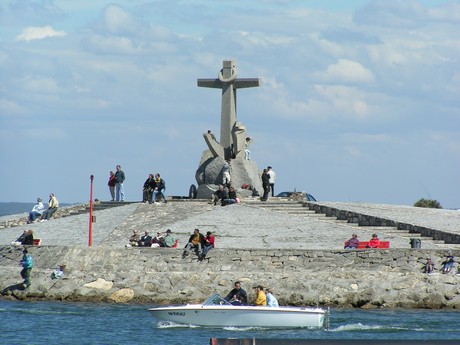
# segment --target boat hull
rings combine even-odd
[[[168,321],[179,324],[213,327],[252,327],[285,328],[323,328],[326,313],[323,309],[315,308],[281,307],[274,308],[266,307],[242,306],[214,306],[192,305],[187,305],[180,307],[163,307],[148,309],[156,319],[163,321]]]

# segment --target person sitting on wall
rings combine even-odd
[[[144,247],[150,247],[151,245],[152,238],[149,234],[149,231],[146,230],[143,236],[141,236],[141,238],[139,242],[139,246]]]
[[[429,273],[434,273],[435,267],[435,266],[431,258],[428,258],[427,261],[424,266],[424,273],[431,274]]]
[[[164,194],[165,190],[165,183],[164,178],[163,180],[158,172],[155,176],[155,187],[153,192],[152,201],[154,203],[156,203],[157,196],[159,193],[162,197],[164,201],[164,203],[167,203],[167,200]]]
[[[189,238],[187,245],[185,246],[182,258],[184,258],[189,255],[189,252],[193,249],[194,249],[197,256],[200,257],[201,249],[202,251],[202,246],[204,241],[204,237],[200,232],[198,228],[196,228],[193,233]]]
[[[157,232],[157,235],[154,237],[153,238],[151,243],[151,247],[158,248],[163,246],[163,237],[161,232]]]
[[[135,230],[134,228],[133,233],[129,239],[129,245],[126,246],[138,246],[139,244],[140,238],[138,230]]]
[[[44,212],[42,216],[41,222],[48,221],[54,214],[57,210],[59,206],[59,203],[57,199],[53,193],[50,193],[50,198],[48,204],[48,209],[45,211]]]
[[[24,239],[21,244],[24,245],[33,245],[34,243],[34,239],[33,232],[32,230],[28,230],[26,235],[25,235]]]
[[[21,245],[28,233],[28,230],[24,230],[23,233],[14,241],[10,243],[13,245]]]
[[[218,202],[223,200],[227,198],[227,195],[225,189],[223,185],[219,185],[219,187],[212,195],[212,200],[211,202],[215,205],[217,205]]]
[[[359,242],[357,234],[352,234],[352,238],[349,239],[346,244],[344,248],[345,249],[357,249],[359,245],[360,241]]]
[[[454,266],[455,260],[453,259],[455,259],[452,253],[453,252],[448,252],[448,254],[445,261],[443,261],[442,266],[443,264],[442,273],[444,274],[451,273]]]
[[[28,223],[34,223],[36,222],[38,217],[41,217],[45,209],[44,204],[43,206],[42,200],[41,198],[37,198],[37,202],[29,213],[29,216]]]
[[[237,203],[237,195],[235,190],[231,185],[229,188],[228,197],[225,199],[223,199],[221,205],[224,206],[231,204]]]
[[[374,234],[373,233],[372,238],[368,243],[366,247],[367,248],[378,248],[380,245],[380,241],[377,235],[378,234]]]
[[[174,246],[176,240],[175,239],[172,234],[172,232],[169,228],[168,230],[167,228],[166,235],[163,239],[162,247],[170,248]]]
[[[203,260],[206,256],[209,250],[215,247],[215,237],[210,230],[209,230],[203,240],[203,250],[201,256],[200,255],[200,260]]]
[[[154,189],[156,185],[154,176],[153,174],[149,174],[148,177],[144,183],[143,188],[143,202],[146,203],[152,203],[152,194]]]

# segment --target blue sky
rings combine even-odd
[[[254,140],[250,151],[260,170],[270,164],[277,173],[276,191],[299,190],[310,192],[320,200],[382,203],[411,205],[420,198],[436,198],[445,208],[460,208],[460,40],[457,32],[460,22],[460,1],[306,1],[271,0],[239,1],[109,1],[7,0],[0,3],[0,154],[0,201],[32,201],[38,196],[45,198],[51,191],[63,202],[81,202],[89,200],[89,175],[94,174],[94,197],[105,200],[109,198],[107,186],[108,173],[121,163],[127,177],[125,187],[128,200],[140,200],[142,185],[148,174],[159,172],[166,179],[168,195],[188,195],[205,144],[202,135],[208,128],[219,134],[220,118],[220,91],[197,87],[196,79],[217,77],[223,60],[236,59],[240,78],[261,78],[263,86],[238,91],[238,117]]]

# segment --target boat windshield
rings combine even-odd
[[[214,294],[206,300],[203,304],[204,305],[228,305],[232,306],[232,304],[231,304],[218,294]]]

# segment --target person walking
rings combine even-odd
[[[269,178],[269,182],[271,190],[272,196],[272,197],[276,196],[274,194],[274,186],[276,178],[276,173],[273,171],[271,166],[269,166],[267,167]]]
[[[116,180],[115,173],[112,171],[110,171],[109,176],[108,185],[111,196],[111,200],[112,202],[115,201],[115,192]]]
[[[116,171],[115,175],[116,183],[115,185],[116,189],[116,201],[119,202],[123,202],[125,201],[125,197],[123,183],[125,179],[125,175],[121,168],[121,164],[116,166]]]
[[[25,289],[30,287],[31,283],[31,277],[30,279],[31,271],[33,266],[33,262],[32,257],[28,254],[28,250],[24,248],[23,252],[23,256],[21,260],[21,264],[23,268],[20,273],[22,278],[23,280],[24,278],[23,286]]]

